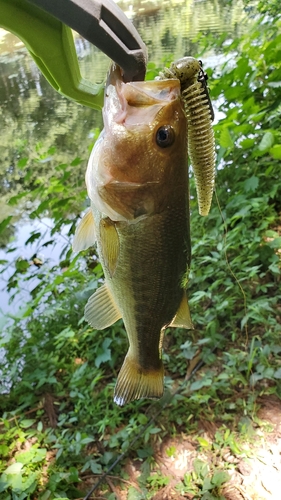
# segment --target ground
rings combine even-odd
[[[278,500],[281,495],[281,401],[274,395],[263,395],[257,402],[258,410],[255,417],[255,424],[248,419],[248,438],[243,445],[243,450],[235,448],[235,443],[227,447],[228,436],[225,443],[216,443],[219,439],[218,430],[222,425],[207,421],[199,421],[199,427],[202,446],[198,450],[198,441],[195,435],[187,435],[183,433],[175,438],[166,438],[163,442],[155,444],[155,474],[163,481],[163,477],[167,478],[167,483],[160,488],[152,497],[150,492],[146,497],[155,500],[180,500],[198,498],[209,500],[217,498],[228,500]],[[128,479],[120,481],[117,476],[109,475],[105,482],[107,489],[100,490],[96,495],[89,498],[107,498],[110,491],[115,494],[116,500],[127,500],[129,487],[134,487],[136,499],[145,497],[139,496],[141,491],[138,481],[140,475],[141,460],[128,461],[125,467]],[[204,493],[203,486],[204,476],[194,472],[194,463],[195,459],[209,464],[209,471],[220,470],[227,471],[229,479],[220,489],[211,488]],[[183,480],[184,474],[193,472],[190,483],[197,484],[197,492],[182,491],[178,486]],[[88,475],[84,477],[83,488],[90,490],[91,486],[97,479]],[[130,500],[135,498],[131,492]]]

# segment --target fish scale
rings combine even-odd
[[[185,221],[183,217],[178,217],[180,223],[175,225],[175,212],[170,209],[165,213],[139,221],[138,226],[120,222],[116,224],[120,242],[120,252],[114,277],[110,277],[106,264],[101,258],[103,267],[108,285],[112,290],[116,298],[116,303],[122,314],[123,319],[131,330],[131,323],[135,322],[137,331],[140,327],[144,332],[141,339],[155,331],[159,338],[160,330],[165,324],[169,324],[177,312],[182,296],[182,291],[179,286],[181,276],[185,272],[187,264],[190,260],[190,255],[184,254],[176,261],[174,249],[175,244],[181,247],[185,244],[183,235],[187,233],[187,229],[184,225]],[[98,245],[99,255],[102,255],[102,248]],[[124,302],[124,295],[132,299]],[[172,231],[166,229],[173,223]],[[167,296],[167,290],[171,289],[171,295]],[[142,345],[147,348],[145,340]],[[98,225],[98,218],[95,223]]]

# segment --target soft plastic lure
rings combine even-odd
[[[206,82],[208,77],[202,68],[202,62],[192,57],[184,57],[172,63],[170,67],[163,70],[159,75],[157,79],[175,78],[179,80],[181,85],[181,94],[188,125],[188,151],[194,171],[199,210],[200,215],[208,215],[211,205],[214,186],[215,172],[215,147],[214,136],[211,122],[214,118],[214,114]]]

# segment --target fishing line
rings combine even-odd
[[[227,238],[228,230],[226,221],[222,212],[216,189],[217,188],[214,188],[214,192],[216,200],[224,228],[224,233],[223,237],[224,241],[224,255],[227,267],[230,273],[234,279],[238,286],[242,294],[243,298],[244,313],[246,318],[246,321],[244,326],[246,335],[246,345],[247,347],[249,336],[248,337],[248,332],[247,303],[247,298],[244,290],[239,280],[232,269],[230,263],[228,259],[226,243],[227,243]]]
[[[121,454],[118,457],[115,461],[92,487],[87,494],[82,500],[88,500],[94,492],[103,482],[110,473],[121,460],[125,457],[128,452],[140,438],[149,427],[156,419],[162,412],[171,402],[175,396],[181,392],[196,373],[204,364],[204,360],[200,359],[190,373],[188,373],[184,380],[180,385],[177,390],[170,394],[155,415],[151,417],[149,421],[142,427],[140,432],[134,437],[128,446],[127,450],[126,450]],[[152,403],[147,411],[150,411],[156,403]],[[216,345],[213,351],[218,347]]]

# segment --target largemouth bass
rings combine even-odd
[[[160,398],[163,393],[164,373],[162,359],[162,343],[164,331],[168,326],[193,329],[185,289],[191,254],[190,245],[188,171],[187,160],[187,122],[181,101],[180,84],[177,79],[123,83],[120,68],[113,64],[107,80],[103,112],[104,128],[91,153],[86,174],[86,183],[91,206],[77,228],[73,244],[74,251],[85,249],[96,242],[105,277],[105,284],[90,297],[85,309],[85,318],[94,329],[104,329],[122,317],[129,340],[129,349],[117,379],[114,396],[114,402],[121,406],[132,400],[143,398]]]

